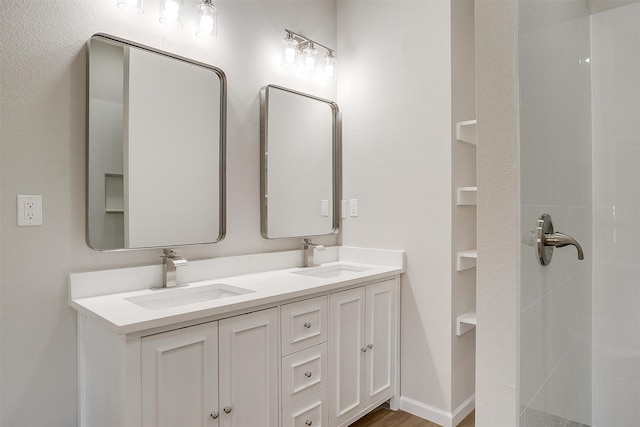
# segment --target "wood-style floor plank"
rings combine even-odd
[[[403,411],[392,411],[385,407],[380,407],[350,426],[351,427],[440,427],[439,425],[415,416]],[[475,413],[471,412],[457,427],[475,427]]]

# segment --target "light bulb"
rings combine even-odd
[[[336,70],[337,60],[335,56],[330,52],[328,52],[324,59],[324,78],[328,80],[335,80],[336,76]]]
[[[143,13],[143,0],[118,0],[117,3],[118,8],[124,11],[131,13],[136,13],[140,14]]]
[[[162,7],[160,22],[165,25],[178,27],[182,27],[182,8],[183,0],[164,0]]]
[[[303,56],[303,62],[305,71],[309,72],[313,72],[315,69],[315,59],[317,52],[312,43],[308,45],[308,46],[304,48],[302,52]]]
[[[216,9],[211,3],[211,1],[204,1],[198,5],[200,15],[197,26],[196,31],[196,36],[203,38],[212,38],[216,36],[216,32],[217,28],[216,23],[217,16]]]
[[[282,41],[283,47],[282,62],[282,66],[289,68],[295,68],[298,66],[297,61],[298,46],[298,42],[289,35]]]

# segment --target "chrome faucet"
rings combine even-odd
[[[578,254],[578,260],[584,260],[584,254],[582,249],[579,243],[573,238],[563,233],[557,232],[545,234],[544,239],[544,246],[562,247],[571,245],[576,247]]]
[[[163,249],[163,282],[162,286],[154,289],[170,288],[173,287],[186,286],[184,285],[180,285],[177,276],[177,268],[189,265],[186,259],[177,255],[176,251],[172,249]]]
[[[303,267],[310,267],[317,266],[314,260],[315,250],[324,251],[325,247],[322,245],[312,243],[310,239],[304,239],[303,248]]]

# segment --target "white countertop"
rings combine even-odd
[[[128,300],[129,298],[172,291],[171,289],[156,291],[148,289],[158,281],[158,268],[161,276],[162,266],[151,266],[83,273],[70,273],[70,306],[85,316],[98,320],[116,333],[122,335],[184,322],[236,312],[318,293],[328,292],[367,281],[379,280],[400,274],[405,271],[404,252],[356,248],[339,247],[328,249],[321,267],[341,266],[359,268],[365,271],[351,271],[338,277],[316,277],[293,273],[310,270],[298,267],[281,268],[292,263],[296,264],[302,251],[250,255],[217,259],[213,264],[211,260],[194,261],[187,288],[194,288],[220,283],[252,291],[241,295],[158,309],[148,309]],[[240,270],[249,274],[234,274],[222,277],[207,271],[214,263],[216,272],[234,273]],[[268,263],[277,267],[273,270],[268,270]],[[115,293],[107,293],[112,288]]]

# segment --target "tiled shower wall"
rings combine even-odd
[[[520,377],[521,427],[547,427],[551,418],[564,427],[570,421],[591,425],[591,379],[592,237],[592,201],[590,65],[590,32],[589,11],[585,1],[552,1],[524,0],[519,2],[519,56],[521,215],[521,272]],[[571,235],[581,243],[585,253],[585,261],[579,261],[574,247],[555,249],[551,265],[543,267],[538,264],[533,247],[526,245],[528,231],[535,229],[537,217],[546,212],[552,216],[556,230]]]
[[[640,40],[640,4],[636,3],[592,15],[593,156],[594,198],[594,305],[593,341],[594,427],[634,427],[640,422],[640,310]]]

